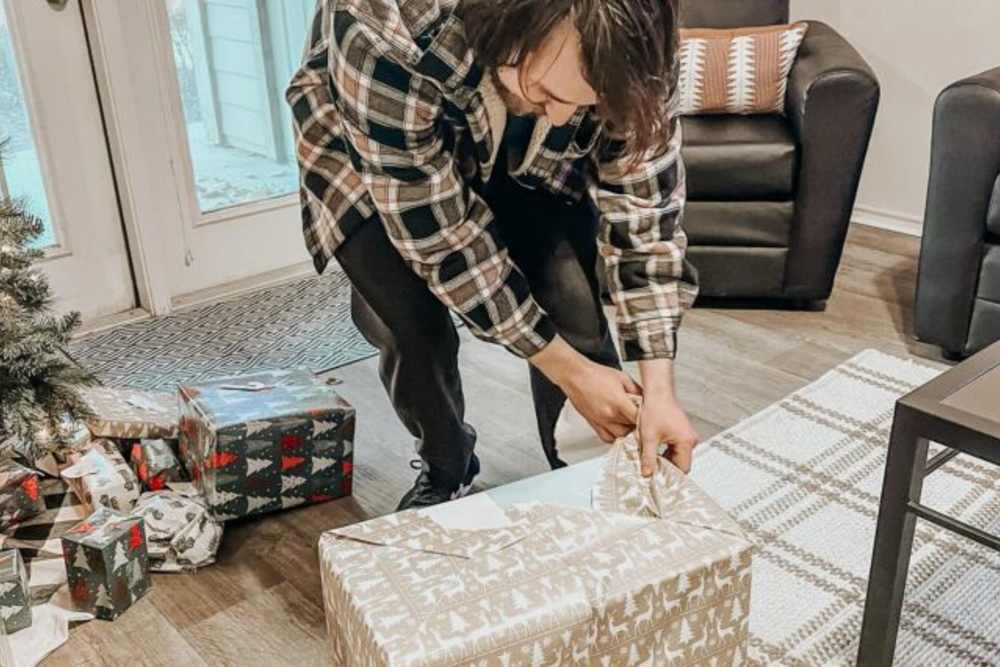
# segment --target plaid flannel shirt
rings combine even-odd
[[[378,215],[397,251],[443,303],[462,317],[476,335],[526,358],[541,350],[555,335],[553,323],[531,295],[526,279],[509,257],[489,208],[475,190],[489,179],[506,117],[492,112],[486,90],[492,83],[467,45],[459,0],[320,0],[303,63],[291,82],[286,95],[294,116],[300,167],[303,225],[307,246],[320,273],[353,230]],[[607,268],[607,284],[617,311],[616,321],[625,360],[673,358],[681,317],[697,295],[696,273],[685,259],[687,239],[681,225],[686,189],[679,124],[667,153],[650,157],[632,171],[618,141],[600,141],[604,127],[592,108],[585,108],[559,128],[540,118],[523,164],[511,174],[526,187],[543,188],[570,201],[591,197],[601,215],[597,245]]]

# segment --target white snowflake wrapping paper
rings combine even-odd
[[[434,512],[408,511],[324,533],[319,546],[329,642],[334,665],[467,665],[741,665],[746,663],[753,545],[735,522],[683,474],[663,459],[652,479],[638,473],[638,446],[631,435],[613,446],[593,494],[593,509],[538,503],[501,508],[507,519],[483,530],[457,529],[434,519]]]
[[[140,487],[135,474],[114,443],[108,440],[94,440],[86,454],[76,456],[77,462],[61,471],[61,476],[84,505],[92,512],[103,507],[124,514],[129,513],[140,496]]]
[[[157,572],[176,572],[193,570],[213,563],[221,541],[223,526],[210,517],[205,501],[196,492],[186,493],[170,490],[143,493],[130,515],[143,518],[145,525],[150,570]]]

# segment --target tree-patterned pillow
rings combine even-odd
[[[707,114],[759,114],[784,112],[788,77],[808,28],[807,22],[793,24],[733,29],[680,29],[681,44],[680,51],[681,69],[679,81],[680,113],[684,115]]]

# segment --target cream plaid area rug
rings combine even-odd
[[[811,384],[700,446],[692,476],[752,534],[760,547],[754,558],[751,622],[751,656],[762,665],[853,665],[855,661],[889,433],[896,399],[935,377],[941,370],[868,349]],[[909,666],[1000,665],[1000,555],[918,520],[895,664]],[[925,480],[924,503],[991,532],[1000,534],[1000,468],[961,455]]]

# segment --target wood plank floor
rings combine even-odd
[[[377,379],[375,358],[339,370],[343,394],[357,407],[359,418],[353,498],[228,525],[217,564],[192,575],[156,575],[151,593],[115,623],[96,621],[74,628],[69,641],[45,665],[323,665],[325,632],[316,547],[319,534],[328,529],[390,512],[411,482],[412,440],[398,422]],[[678,380],[680,395],[703,438],[708,438],[814,380],[829,369],[866,348],[942,361],[938,350],[912,340],[912,310],[918,239],[856,225],[852,230],[834,294],[825,313],[699,307],[689,314],[681,332]],[[478,451],[485,468],[477,486],[492,487],[547,470],[537,439],[524,363],[496,347],[480,343],[463,330],[462,366],[468,405],[468,420],[480,433]]]

